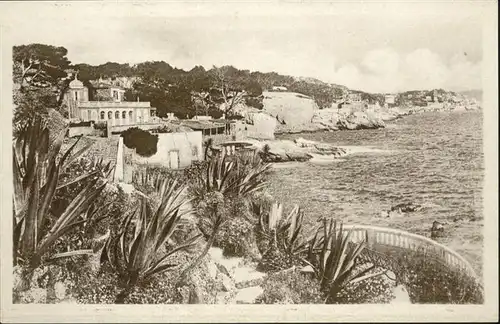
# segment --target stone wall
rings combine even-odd
[[[68,132],[68,136],[70,137],[81,136],[79,135],[88,136],[100,136],[98,137],[104,136],[105,130],[97,129],[95,129],[92,125],[90,126],[77,126],[69,127]]]

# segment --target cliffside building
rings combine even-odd
[[[272,89],[272,91],[284,91],[284,92],[288,91],[287,87],[281,86],[273,86]]]
[[[392,94],[386,94],[385,97],[385,103],[389,105],[394,105],[395,103],[396,95]]]
[[[348,101],[351,103],[357,103],[362,101],[362,98],[360,93],[354,93],[352,92],[348,94]]]
[[[91,121],[96,122],[104,121],[109,122],[112,126],[121,125],[127,125],[147,123],[151,122],[156,115],[156,108],[150,106],[150,102],[140,102],[138,98],[137,102],[124,101],[124,97],[125,89],[118,85],[111,84],[100,81],[93,83],[93,89],[89,90],[76,76],[74,80],[70,81],[69,87],[64,96],[65,102],[68,108],[69,120]],[[89,101],[90,91],[92,91],[93,98],[99,100]]]

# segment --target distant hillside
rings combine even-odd
[[[371,104],[378,103],[383,106],[386,95],[378,93],[371,93],[356,89],[351,89],[342,85],[324,82],[316,78],[285,75],[274,72],[267,72],[240,70],[231,66],[234,74],[243,79],[252,80],[258,84],[263,91],[269,91],[275,86],[285,86],[289,92],[305,95],[314,101],[319,108],[330,108],[336,101],[341,100],[348,92],[361,94],[361,100],[366,100]],[[176,68],[165,62],[154,62],[141,63],[133,66],[126,64],[120,64],[112,62],[96,66],[85,64],[79,64],[72,67],[80,72],[79,78],[88,84],[88,80],[101,78],[120,79],[127,79],[128,87],[132,88],[134,81],[139,80],[146,75],[164,79],[172,83],[177,83],[184,78],[197,79],[202,84],[209,78],[210,70],[206,71],[203,67],[198,66],[189,71]],[[412,103],[418,105],[422,105],[427,95],[433,97],[435,93],[440,99],[460,95],[482,101],[482,90],[476,90],[463,91],[457,93],[441,89],[428,90],[406,91],[397,93],[396,104]],[[182,106],[175,102],[175,106]],[[172,98],[166,101],[172,102]],[[294,99],[298,97],[291,95]]]

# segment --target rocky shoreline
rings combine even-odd
[[[332,144],[326,143],[320,143],[303,139],[302,137],[294,140],[266,140],[266,141],[250,140],[246,141],[250,143],[259,150],[263,159],[267,162],[271,163],[290,162],[304,162],[313,159],[321,159],[332,160],[346,155],[350,152],[347,149],[338,147]]]
[[[386,122],[393,121],[409,115],[436,111],[445,112],[449,111],[454,112],[480,110],[480,107],[438,107],[431,106],[427,107],[383,108],[363,111],[343,111],[336,109],[326,109],[318,110],[314,115],[310,123],[291,125],[282,124],[278,125],[275,131],[275,135],[311,133],[322,132],[330,132],[344,130],[377,129],[386,127]],[[254,139],[246,140],[259,150],[266,161],[271,163],[317,161],[318,162],[330,162],[338,158],[343,157],[351,153],[349,149],[336,146],[333,144],[316,142],[300,138],[293,140],[258,140]]]
[[[278,124],[275,133],[277,135],[289,134],[312,133],[322,131],[355,130],[368,129],[377,129],[386,127],[386,122],[393,121],[404,117],[410,115],[428,112],[451,112],[474,111],[480,110],[481,106],[457,106],[431,105],[426,107],[417,107],[413,106],[388,108],[371,108],[364,110],[354,111],[349,109],[345,110],[332,108],[317,110],[314,114],[310,122],[306,122],[298,125]]]

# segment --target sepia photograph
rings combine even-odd
[[[246,2],[144,1],[0,2],[2,93],[2,253],[2,322],[125,321],[199,322],[252,321],[346,321],[430,320],[498,320],[498,124],[497,1],[352,2],[288,1]]]

